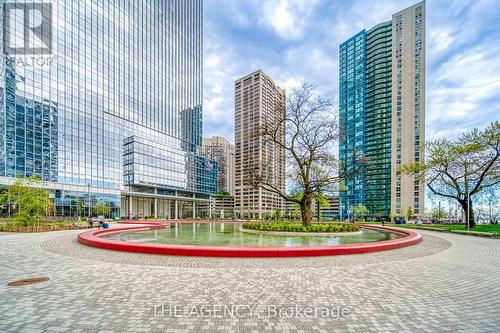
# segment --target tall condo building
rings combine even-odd
[[[235,85],[235,144],[236,150],[235,195],[235,213],[242,218],[262,218],[264,213],[277,209],[283,210],[283,201],[281,197],[274,193],[252,186],[251,178],[254,170],[258,169],[263,176],[276,187],[285,190],[285,150],[274,144],[263,141],[259,134],[262,127],[266,124],[275,124],[285,116],[285,91],[279,87],[263,71],[259,70],[236,80]],[[283,143],[285,139],[285,130],[283,127],[282,136]]]
[[[203,143],[201,149],[201,155],[205,156],[208,159],[217,161],[218,167],[218,189],[220,193],[227,193],[234,197],[235,165],[235,146],[224,137],[216,136],[207,138],[203,138]]]
[[[210,193],[217,193],[217,163],[196,154],[202,142],[202,0],[134,1],[98,1],[55,0],[36,4],[6,3],[0,9],[3,20],[0,73],[0,183],[9,184],[15,176],[40,175],[53,192],[58,215],[76,215],[80,202],[89,203],[86,214],[96,202],[103,202],[110,206],[112,216],[142,215],[175,218],[197,216],[196,202],[208,201]],[[37,17],[42,21],[39,29],[28,29],[25,25],[29,17]]]
[[[387,217],[391,214],[396,215],[405,215],[409,208],[418,216],[424,214],[424,185],[418,174],[412,175],[401,174],[399,168],[402,163],[420,161],[424,159],[425,123],[425,2],[421,2],[393,15],[391,21],[381,23],[368,30],[361,31],[340,45],[340,71],[339,75],[340,95],[339,99],[340,123],[343,133],[340,141],[339,155],[346,172],[353,175],[346,181],[346,189],[340,193],[340,214],[344,217],[348,216],[351,207],[361,204],[367,206],[372,217]]]

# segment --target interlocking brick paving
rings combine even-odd
[[[369,254],[327,257],[252,259],[161,256],[110,251],[87,247],[75,242],[77,231],[63,231],[51,233],[3,235],[0,240],[0,332],[209,332],[218,330],[228,332],[378,332],[499,332],[500,325],[500,240],[422,231],[425,239],[420,244],[396,250]],[[35,276],[48,276],[50,280],[41,284],[13,288],[6,285],[10,281]]]

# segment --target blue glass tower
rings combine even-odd
[[[340,192],[339,212],[342,217],[350,215],[350,208],[359,204],[366,205],[366,193],[365,188],[366,184],[365,165],[363,161],[365,156],[366,140],[365,124],[366,114],[366,45],[367,41],[366,32],[363,30],[345,42],[340,45],[339,70],[339,85],[340,89],[339,96],[339,120],[342,133],[339,148],[339,157],[342,162],[342,173],[350,176],[345,179],[344,187]]]

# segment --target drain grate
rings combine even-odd
[[[35,278],[30,278],[18,280],[8,283],[7,286],[13,287],[17,287],[31,285],[48,281],[50,279],[47,277],[33,277]]]

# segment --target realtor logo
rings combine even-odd
[[[52,3],[4,3],[3,6],[4,53],[7,55],[14,55],[18,54],[29,55],[45,55],[52,54],[53,47],[52,10]]]
[[[205,170],[209,172],[213,172],[214,165],[214,161],[209,160],[205,160]]]

